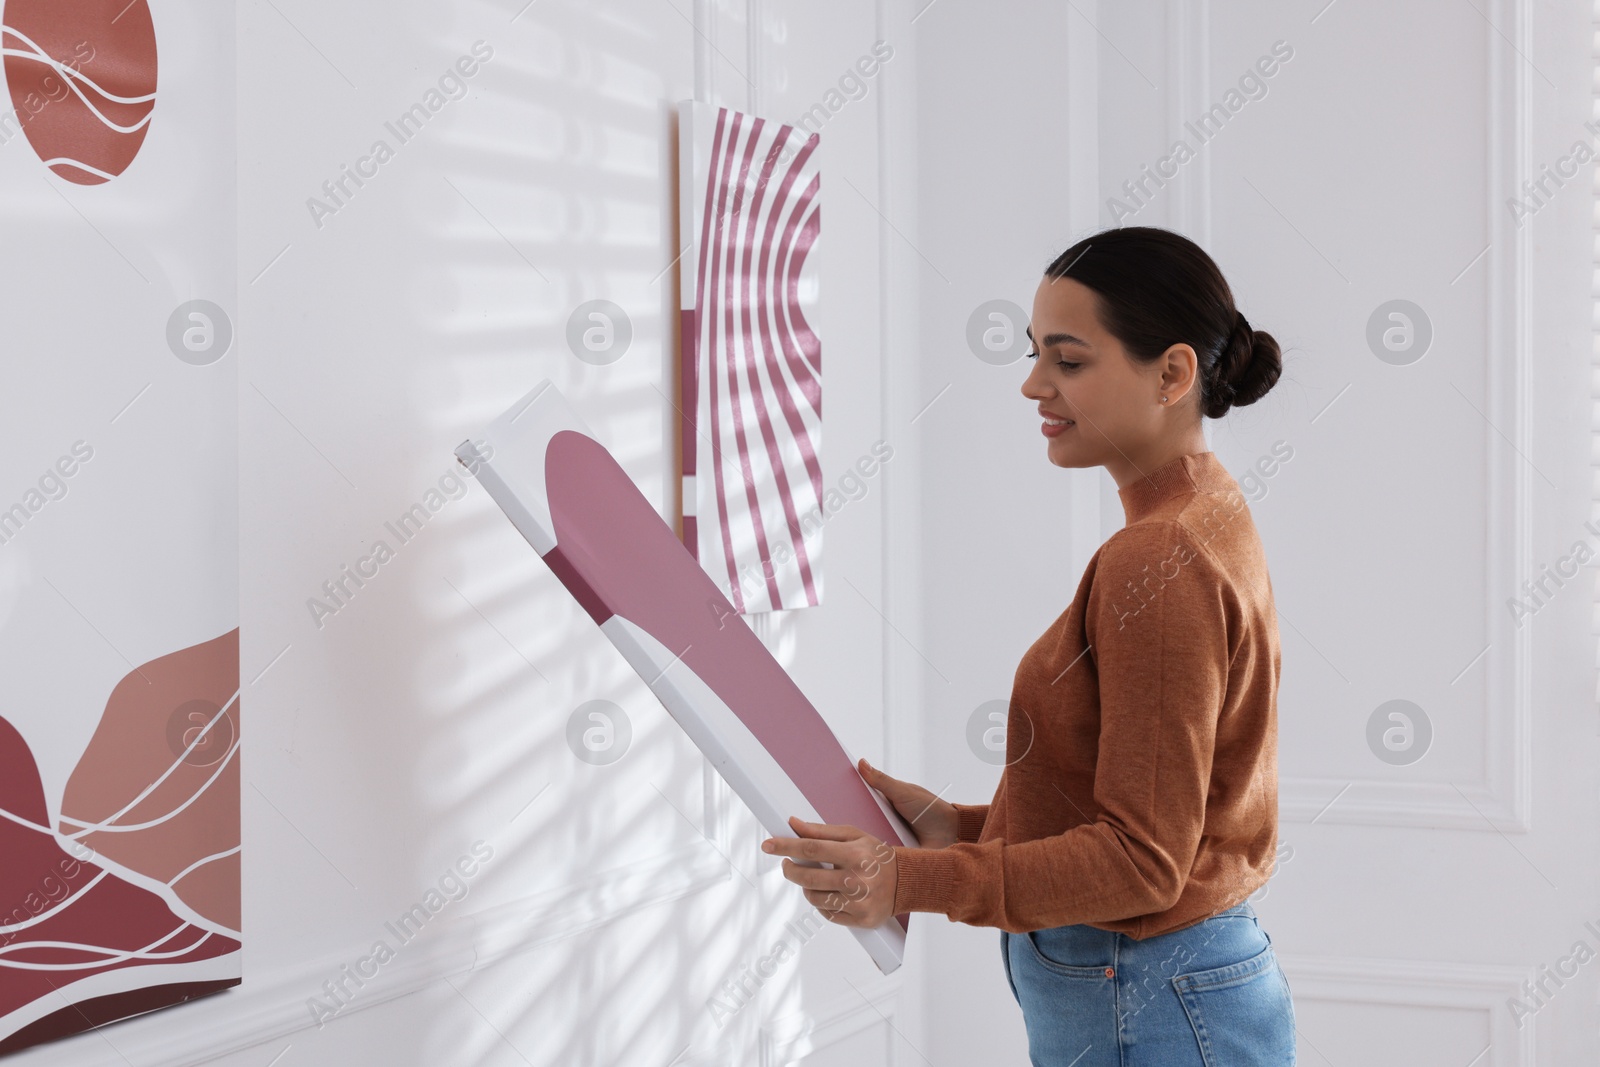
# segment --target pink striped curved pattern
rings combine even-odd
[[[820,340],[816,327],[816,252],[820,229],[819,135],[725,108],[685,101],[680,110],[682,241],[692,247],[683,259],[681,316],[684,508],[683,540],[740,613],[818,605],[821,600],[822,501]]]

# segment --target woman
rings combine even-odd
[[[784,862],[784,871],[834,923],[873,926],[907,911],[939,912],[956,921],[999,928],[1006,976],[1024,1015],[1032,1063],[1077,1067],[1292,1065],[1295,1055],[1294,1013],[1288,983],[1247,899],[1271,874],[1277,840],[1276,696],[1280,671],[1277,619],[1263,549],[1239,485],[1205,444],[1200,421],[1261,398],[1280,377],[1280,347],[1269,334],[1251,329],[1212,258],[1182,235],[1155,228],[1127,227],[1092,235],[1054,259],[1036,291],[1029,334],[1037,349],[1021,392],[1038,406],[1049,461],[1062,467],[1104,466],[1115,480],[1127,523],[1092,556],[1070,606],[1029,649],[1016,671],[1006,732],[1007,762],[990,805],[956,805],[861,762],[862,773],[915,828],[920,847],[889,847],[854,827],[791,821],[800,837],[770,839],[768,851],[834,865],[823,869]]]

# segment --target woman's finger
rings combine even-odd
[[[863,836],[864,832],[854,826],[842,824],[812,823],[792,816],[790,822],[802,836],[818,839],[837,841],[848,841]]]
[[[802,892],[807,900],[820,911],[828,913],[838,913],[846,911],[851,900],[843,894],[837,892],[826,890],[807,889]]]
[[[886,772],[868,763],[864,758],[861,762],[866,766],[865,774],[874,784],[897,785],[902,784],[899,780]]]
[[[791,859],[786,859],[782,866],[783,875],[788,880],[810,891],[834,891],[842,882],[844,872],[837,868],[827,868],[806,866],[798,863]]]

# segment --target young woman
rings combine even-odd
[[[889,847],[854,827],[792,822],[800,837],[770,839],[767,850],[834,865],[821,869],[785,862],[784,871],[834,923],[870,926],[907,911],[939,912],[956,921],[999,928],[1005,972],[1024,1017],[1033,1064],[1080,1067],[1287,1065],[1295,1060],[1294,1012],[1288,984],[1248,899],[1271,875],[1277,843],[1276,696],[1280,672],[1278,626],[1264,552],[1240,486],[1205,444],[1200,421],[1261,398],[1280,377],[1280,347],[1268,333],[1251,329],[1214,261],[1194,243],[1168,230],[1128,226],[1087,237],[1050,263],[1035,294],[1029,335],[1037,348],[1021,392],[1038,407],[1050,463],[1069,468],[1104,466],[1117,484],[1126,523],[1091,558],[1071,604],[1025,654],[1015,674],[1006,733],[1007,761],[991,804],[956,805],[862,763],[862,773],[916,829],[920,847]]]

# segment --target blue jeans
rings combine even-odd
[[[1267,936],[1248,901],[1189,927],[1141,940],[1081,923],[1016,934],[1000,931],[1007,979],[1024,1015],[1032,1067],[1278,1067],[1295,1064],[1295,1027],[1291,992]]]

